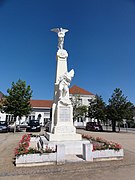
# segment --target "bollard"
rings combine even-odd
[[[65,164],[65,145],[63,144],[58,144],[57,147],[57,164]]]
[[[93,145],[89,143],[90,144],[83,144],[83,159],[86,161],[93,161],[92,151],[93,147]]]

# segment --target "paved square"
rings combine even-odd
[[[134,180],[135,178],[135,145],[134,141],[135,137],[135,134],[131,133],[117,133],[91,132],[83,130],[78,130],[77,129],[78,133],[83,133],[90,134],[95,136],[99,136],[106,139],[114,141],[119,143],[123,146],[125,154],[124,160],[120,161],[114,161],[98,162],[90,163],[86,162],[72,163],[68,163],[64,165],[56,166],[57,165],[51,166],[34,167],[24,168],[18,168],[13,165],[14,149],[17,145],[22,136],[26,132],[8,133],[1,133],[0,136],[0,180],[19,180],[29,179],[36,180],[40,180],[45,179],[43,180],[59,179],[63,180],[68,179],[87,180],[91,179],[92,180],[117,180],[115,179],[122,180]]]

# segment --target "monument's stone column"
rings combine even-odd
[[[54,29],[51,31],[57,32],[58,36],[58,43],[57,60],[56,77],[55,81],[54,100],[52,108],[52,116],[51,133],[47,133],[47,137],[49,140],[50,141],[61,141],[70,140],[68,141],[75,140],[81,140],[81,136],[80,134],[76,134],[76,129],[73,124],[73,108],[71,102],[71,101],[69,98],[69,89],[70,83],[74,75],[74,71],[72,68],[72,70],[68,72],[67,65],[67,61],[68,55],[67,51],[63,49],[64,39],[65,34],[68,30],[60,28],[61,29],[56,28],[58,29]]]
[[[59,79],[59,77],[61,77],[66,71],[67,73],[67,61],[68,55],[67,51],[63,49],[59,49],[57,52],[57,63],[56,74],[56,78],[55,83],[58,83]]]

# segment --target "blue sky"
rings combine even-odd
[[[16,82],[19,78],[26,81],[27,85],[29,84],[33,91],[33,99],[53,99],[54,84],[56,69],[57,35],[49,30],[52,28],[61,27],[69,29],[69,32],[66,34],[64,48],[69,52],[68,65],[69,70],[73,68],[75,71],[75,77],[73,78],[72,85],[75,84],[95,94],[101,95],[106,102],[111,96],[115,88],[120,88],[128,99],[135,104],[135,84],[134,80],[135,68],[135,0],[82,0],[84,1],[71,0],[0,0],[0,79],[0,91],[6,93],[7,89],[11,87],[12,81]]]

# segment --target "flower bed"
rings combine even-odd
[[[36,165],[40,164],[43,165],[41,164],[45,164],[47,163],[52,164],[52,162],[56,162],[56,147],[55,149],[51,149],[47,144],[46,147],[44,150],[42,149],[39,150],[38,148],[34,148],[30,147],[31,136],[26,134],[22,136],[22,138],[19,143],[17,148],[15,148],[16,165],[17,166],[26,166],[27,163],[27,166],[35,165],[36,162],[37,164]]]
[[[52,149],[46,145],[46,148],[44,150],[42,149],[39,150],[35,148],[31,148],[30,145],[30,141],[31,137],[28,133],[28,135],[26,134],[22,136],[22,138],[19,143],[17,148],[15,148],[15,156],[17,156],[29,154],[35,154],[40,153],[38,154],[48,153],[52,153],[56,152],[56,149]]]
[[[86,139],[90,140],[90,141],[93,145],[93,151],[100,150],[104,150],[108,149],[118,151],[123,148],[122,147],[120,144],[110,141],[108,141],[99,137],[95,137],[88,135],[83,134],[82,137]]]
[[[124,153],[121,145],[117,143],[113,142],[110,142],[101,138],[98,137],[96,138],[92,136],[88,135],[83,134],[85,135],[82,135],[82,137],[89,140],[90,142],[90,143],[83,146],[83,158],[87,161],[94,161],[111,160],[118,160],[123,159]]]

